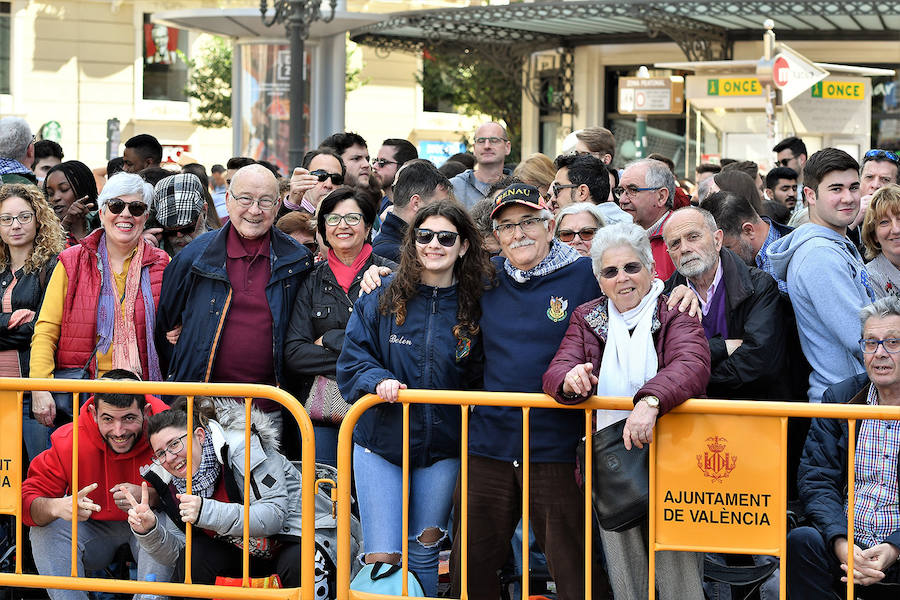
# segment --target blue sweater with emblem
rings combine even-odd
[[[378,383],[385,379],[396,379],[410,388],[463,390],[481,387],[483,353],[480,336],[473,336],[463,341],[457,340],[452,331],[457,322],[457,287],[439,288],[420,285],[418,294],[407,302],[407,315],[403,325],[397,326],[394,313],[382,314],[379,309],[380,298],[392,279],[388,278],[375,292],[363,296],[357,301],[347,326],[343,345],[336,367],[338,385],[344,398],[350,403],[369,393],[374,393]],[[460,407],[446,405],[412,404],[410,410],[410,467],[426,467],[441,459],[460,456]],[[368,409],[359,420],[352,435],[355,442],[399,466],[402,462],[402,405],[384,403]]]
[[[533,278],[523,283],[516,282],[503,269],[503,258],[492,259],[497,269],[498,285],[485,293],[481,301],[483,315],[480,323],[483,335],[485,361],[484,386],[487,391],[542,392],[542,376],[556,352],[568,327],[570,316],[576,307],[601,295],[601,291],[592,271],[591,260],[584,257],[547,275]],[[576,445],[584,434],[584,415],[582,411],[553,408],[539,408],[530,410],[530,456],[532,462],[574,462]],[[470,419],[469,450],[471,454],[507,461],[522,460],[522,411],[517,408],[478,406],[473,409]]]

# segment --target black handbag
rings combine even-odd
[[[649,494],[648,445],[641,449],[634,446],[626,451],[623,440],[623,431],[626,420],[624,419],[591,434],[592,452],[592,502],[596,518],[603,530],[619,532],[632,528],[644,520],[648,512]],[[585,443],[583,439],[575,451],[583,473],[585,463],[584,459]]]

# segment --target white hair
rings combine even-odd
[[[0,120],[0,157],[18,160],[24,158],[32,141],[32,132],[26,120],[18,117],[5,117]]]
[[[591,248],[591,256],[594,275],[599,278],[602,267],[602,256],[606,250],[618,247],[627,247],[633,250],[641,263],[649,272],[653,273],[654,265],[653,255],[648,235],[645,229],[634,223],[616,223],[599,229],[593,240]]]
[[[601,228],[607,225],[602,212],[598,205],[588,202],[580,202],[571,204],[558,211],[555,217],[555,236],[558,236],[561,224],[565,216],[586,212],[593,216],[597,223],[597,226]]]
[[[645,186],[647,187],[660,189],[665,188],[668,192],[668,197],[666,203],[666,208],[672,209],[675,195],[676,187],[674,176],[665,163],[654,159],[645,158],[634,161],[626,165],[626,170],[636,166],[645,166]]]
[[[131,195],[140,195],[143,202],[147,204],[149,209],[153,207],[154,188],[138,175],[130,173],[121,172],[110,177],[104,186],[97,199],[98,207],[101,211],[108,201],[122,196]]]
[[[540,209],[536,216],[536,217],[544,219],[544,226],[549,232],[549,223],[555,218],[552,212],[546,209]],[[499,224],[498,219],[492,219],[492,227],[495,231]]]
[[[882,318],[886,318],[892,316],[900,316],[900,299],[892,295],[877,299],[878,300],[860,310],[858,315],[861,323],[861,327],[864,335],[865,325],[868,320],[873,317]]]

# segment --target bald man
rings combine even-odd
[[[255,164],[238,169],[232,179],[225,198],[229,221],[220,229],[206,233],[187,245],[165,269],[156,327],[156,343],[163,371],[171,381],[241,382],[278,385],[284,382],[283,359],[283,339],[299,286],[312,266],[312,257],[307,249],[273,226],[279,207],[278,185],[270,170]],[[260,408],[280,417],[279,407],[274,401],[257,401]]]

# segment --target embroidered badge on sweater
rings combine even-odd
[[[549,302],[550,305],[547,311],[547,315],[550,320],[554,322],[558,322],[564,320],[567,316],[568,300],[561,297],[557,297],[551,296]]]

